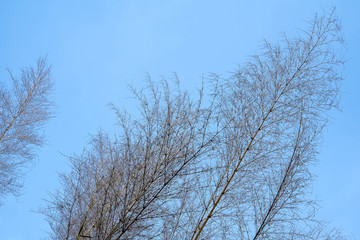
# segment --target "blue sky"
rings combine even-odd
[[[314,194],[323,206],[318,217],[331,221],[332,226],[343,228],[345,233],[352,233],[360,240],[360,158],[358,152],[360,145],[360,82],[360,0],[327,1],[323,0],[303,0],[205,1],[180,0],[176,1],[67,1],[24,0],[12,1],[0,0],[0,81],[8,80],[6,66],[15,72],[21,67],[35,63],[38,57],[47,54],[49,63],[53,65],[53,76],[56,82],[55,91],[56,117],[46,125],[47,144],[39,151],[37,165],[27,172],[22,196],[16,199],[10,196],[0,210],[0,240],[45,238],[48,227],[42,215],[35,213],[48,194],[59,187],[57,174],[68,169],[67,159],[63,156],[81,152],[91,135],[100,128],[114,132],[115,116],[107,104],[113,102],[119,107],[131,110],[132,105],[129,96],[128,84],[141,85],[147,72],[155,80],[177,73],[183,87],[192,90],[199,86],[202,76],[212,72],[225,75],[246,60],[248,55],[258,52],[264,38],[275,42],[283,32],[296,33],[296,28],[306,26],[304,22],[316,12],[333,5],[337,6],[337,14],[342,20],[348,49],[344,75],[342,102],[343,112],[333,112],[331,122],[324,133],[323,145],[319,155],[320,163],[313,171],[318,177],[314,185]]]

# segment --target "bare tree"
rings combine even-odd
[[[166,203],[172,195],[176,196],[176,192],[170,193],[171,186],[180,184],[186,179],[186,175],[196,171],[192,167],[208,149],[215,137],[209,131],[212,112],[201,108],[202,102],[202,97],[196,102],[191,101],[189,95],[178,88],[170,89],[166,81],[162,81],[162,86],[156,85],[149,80],[149,86],[141,92],[134,91],[136,97],[139,101],[141,116],[139,120],[132,120],[127,113],[123,113],[115,108],[118,116],[118,124],[121,128],[120,137],[111,140],[106,133],[100,132],[92,138],[91,143],[92,147],[80,156],[75,156],[71,159],[73,170],[71,174],[62,176],[64,191],[60,191],[53,195],[53,202],[46,212],[53,230],[55,239],[79,239],[89,237],[101,239],[109,239],[120,238],[135,239],[147,235],[157,221],[157,217],[166,214]],[[158,235],[155,230],[151,235]]]
[[[53,83],[50,73],[50,67],[46,64],[46,60],[43,58],[38,60],[36,68],[31,68],[21,69],[21,75],[18,79],[9,69],[11,84],[2,83],[0,90],[0,198],[4,199],[7,194],[18,195],[22,185],[21,180],[22,171],[35,157],[35,149],[43,144],[43,136],[41,132],[42,125],[51,117],[50,108],[52,104],[49,98],[52,90]]]
[[[82,154],[71,158],[72,173],[62,175],[63,188],[53,195],[47,208],[43,209],[53,230],[52,235],[54,239],[286,239],[340,239],[344,237],[336,231],[326,231],[322,223],[314,218],[315,202],[307,199],[312,176],[308,168],[316,159],[317,147],[321,132],[327,122],[329,110],[337,107],[340,79],[338,68],[344,63],[337,55],[336,48],[343,42],[339,24],[333,12],[315,17],[309,30],[292,39],[284,37],[281,43],[275,45],[265,42],[262,53],[253,57],[230,77],[224,79],[215,75],[210,76],[210,93],[206,94],[202,88],[199,92],[199,99],[195,101],[178,87],[171,88],[165,80],[159,86],[152,82],[142,91],[134,93],[139,103],[140,117],[134,119],[115,108],[121,132],[114,140],[101,131],[91,139],[91,147]],[[205,94],[210,100],[204,103]]]

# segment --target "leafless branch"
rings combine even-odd
[[[43,136],[41,133],[41,129],[44,124],[51,116],[51,110],[52,102],[50,98],[53,84],[51,76],[51,68],[46,63],[46,58],[39,59],[35,68],[31,68],[22,69],[20,78],[15,77],[9,69],[9,72],[12,84],[8,84],[2,83],[0,91],[0,198],[4,198],[8,194],[18,195],[21,185],[21,178],[22,168],[26,167],[35,157],[35,148],[41,146],[43,142]]]

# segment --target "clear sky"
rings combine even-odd
[[[344,75],[342,102],[343,112],[333,112],[331,123],[324,132],[324,139],[319,158],[321,162],[314,171],[318,178],[314,185],[314,194],[321,202],[322,207],[318,217],[331,221],[331,226],[343,228],[344,232],[360,238],[360,106],[360,0],[327,0],[258,0],[250,1],[238,0],[208,1],[172,0],[156,1],[115,1],[63,0],[59,1],[37,0],[0,0],[0,81],[8,80],[6,66],[16,72],[19,68],[36,62],[37,58],[46,54],[53,67],[53,76],[56,82],[55,93],[56,115],[46,126],[47,144],[39,151],[37,165],[26,174],[22,197],[17,198],[9,197],[0,209],[0,240],[20,239],[29,240],[45,237],[48,227],[42,215],[35,213],[48,194],[59,187],[57,174],[66,170],[68,166],[65,155],[81,152],[90,136],[100,128],[115,132],[115,116],[107,104],[113,102],[122,109],[134,107],[129,100],[128,83],[140,85],[146,73],[150,74],[154,80],[177,73],[183,87],[192,90],[199,86],[202,76],[212,72],[225,75],[259,50],[263,37],[275,42],[283,32],[295,33],[297,28],[306,26],[303,21],[312,17],[314,13],[333,5],[337,6],[337,14],[342,20],[348,49]]]

